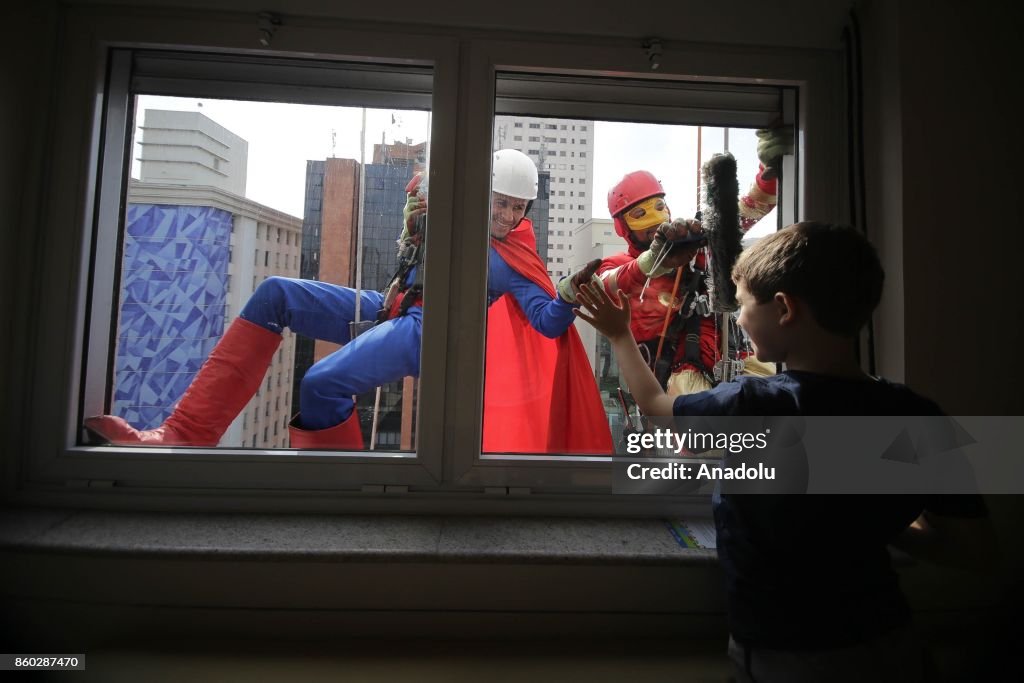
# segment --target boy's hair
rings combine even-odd
[[[789,226],[763,238],[741,254],[732,272],[733,282],[741,283],[759,303],[766,303],[779,291],[801,299],[808,305],[817,323],[828,332],[853,338],[868,321],[881,296],[884,274],[875,249],[860,233],[851,227],[813,222],[801,222]]]

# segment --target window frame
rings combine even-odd
[[[441,396],[447,312],[443,306],[424,318],[423,353],[438,360],[423,367],[417,452],[411,453],[358,454],[328,458],[322,453],[273,450],[94,447],[77,445],[82,415],[96,410],[96,398],[106,392],[84,382],[89,345],[110,349],[114,290],[96,285],[96,272],[117,272],[121,252],[99,246],[101,217],[116,216],[116,230],[122,225],[131,135],[125,59],[118,59],[116,50],[175,50],[308,59],[312,56],[339,62],[428,66],[433,69],[431,144],[454,147],[457,58],[457,45],[451,38],[387,32],[387,41],[377,34],[330,25],[309,26],[275,38],[275,50],[256,50],[256,33],[225,17],[178,23],[144,13],[127,16],[100,9],[70,9],[60,101],[65,111],[81,111],[83,116],[61,116],[52,147],[76,162],[53,165],[49,187],[82,188],[73,201],[51,202],[42,227],[49,236],[58,235],[42,268],[45,283],[33,326],[41,357],[56,361],[35,364],[31,381],[42,390],[33,393],[30,432],[34,438],[26,469],[27,488],[88,487],[100,482],[123,483],[171,494],[206,488],[247,493],[260,489],[325,488],[356,491],[394,486],[434,486],[439,478],[443,445],[443,417],[438,411]],[[445,273],[449,268],[447,243],[451,241],[452,162],[443,155],[432,164],[432,243],[439,246],[426,255],[427,272]],[[447,298],[445,278],[426,278],[425,290],[442,301]],[[73,296],[54,282],[67,283],[66,273],[72,273]],[[84,344],[87,325],[91,335],[107,328]],[[57,409],[51,396],[63,396]]]
[[[499,71],[614,76],[649,79],[701,79],[723,83],[765,83],[793,88],[799,153],[785,164],[786,177],[798,178],[779,213],[786,223],[805,215],[838,222],[846,218],[841,55],[825,51],[777,51],[707,44],[666,44],[660,71],[652,75],[643,49],[623,41],[583,40],[588,50],[571,43],[477,31],[411,32],[385,26],[302,20],[275,35],[273,49],[258,48],[254,28],[230,14],[170,19],[164,14],[97,8],[67,8],[63,66],[58,95],[63,115],[57,118],[49,147],[67,163],[52,164],[41,230],[46,258],[39,260],[39,305],[28,326],[35,351],[22,395],[29,397],[29,420],[19,501],[106,506],[279,510],[402,510],[474,512],[663,514],[707,509],[707,497],[612,496],[609,457],[482,456],[481,443],[486,292],[476,284],[486,279],[487,231],[459,230],[457,226],[487,224],[496,75]],[[327,457],[323,454],[233,449],[138,449],[76,445],[85,388],[81,383],[87,350],[81,347],[88,315],[96,316],[91,268],[116,267],[120,254],[107,254],[93,265],[95,217],[102,211],[121,211],[120,198],[97,192],[100,176],[126,161],[125,122],[105,118],[104,99],[128,96],[107,91],[108,51],[113,48],[148,48],[429,65],[433,67],[430,249],[426,253],[427,294],[436,303],[424,319],[417,452]],[[813,178],[798,171],[814,167]]]
[[[532,42],[527,50],[517,41],[477,40],[468,45],[468,68],[463,78],[477,86],[481,95],[467,103],[470,108],[461,164],[468,172],[463,185],[461,212],[465,225],[486,225],[489,159],[479,150],[490,150],[496,114],[511,114],[510,110],[496,110],[498,73],[535,73],[542,81],[545,75],[614,76],[658,80],[693,80],[694,65],[700,65],[700,79],[709,83],[766,84],[792,89],[781,105],[789,123],[799,123],[795,155],[784,164],[789,177],[798,177],[798,183],[789,183],[780,198],[778,216],[782,226],[796,221],[800,216],[813,215],[820,220],[844,221],[847,214],[846,198],[842,194],[845,152],[839,124],[843,119],[840,63],[821,54],[776,53],[728,46],[686,45],[667,47],[657,74],[652,74],[641,50],[621,45],[582,50],[566,42]],[[577,491],[581,493],[611,490],[610,457],[598,457],[481,454],[483,400],[461,402],[446,395],[464,447],[457,452],[452,475],[461,485]],[[453,275],[452,291],[466,318],[462,334],[452,338],[448,351],[451,382],[458,386],[483,387],[486,307],[486,293],[469,285],[486,279],[486,260],[478,257],[487,250],[487,234],[469,231],[460,244],[461,252],[456,258],[465,266]],[[542,118],[558,115],[602,121],[599,112],[547,109],[539,112],[521,111],[514,113]],[[836,173],[832,176],[817,172],[812,179],[799,172],[809,160]],[[819,137],[812,147],[804,143],[809,130]],[[650,506],[671,505],[671,500],[650,500]],[[808,184],[813,190],[814,203],[806,201]],[[689,504],[696,504],[698,496],[687,496]],[[615,111],[629,114],[620,103]],[[640,112],[635,120],[645,120]]]

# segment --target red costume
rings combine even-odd
[[[556,339],[546,338],[531,327],[525,314],[511,294],[504,294],[489,307],[487,337],[483,435],[483,452],[523,452],[579,454],[590,453],[611,454],[613,447],[608,422],[589,360],[574,325]],[[525,219],[502,240],[492,238],[491,243],[508,265],[554,297],[555,290],[537,253],[532,223]]]
[[[664,191],[659,182],[647,172],[634,172],[626,176],[609,194],[609,207],[612,211],[616,232],[627,242],[627,251],[604,259],[598,271],[610,293],[621,290],[631,295],[631,330],[638,343],[651,342],[655,345],[665,325],[667,308],[673,308],[668,320],[671,326],[679,318],[685,299],[686,311],[690,309],[690,299],[686,298],[685,280],[694,276],[693,269],[702,273],[706,270],[707,250],[701,249],[683,277],[674,299],[675,272],[652,278],[644,291],[647,276],[640,269],[637,259],[648,246],[637,241],[623,216],[628,209],[653,196],[664,196]],[[684,334],[680,334],[670,359],[671,373],[668,389],[669,394],[688,393],[674,388],[674,376],[686,370],[697,372],[708,379],[721,355],[719,338],[714,316],[700,316],[695,310],[692,315],[700,317]],[[744,233],[775,207],[777,182],[762,179],[763,165],[747,195],[740,199],[741,228]],[[706,293],[703,276],[698,274],[701,279],[697,293]],[[698,328],[697,339],[692,338],[694,327]],[[687,335],[691,335],[688,352]]]

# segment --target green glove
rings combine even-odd
[[[588,282],[595,281],[601,283],[600,279],[596,274],[596,272],[602,262],[601,259],[594,259],[588,263],[579,271],[573,275],[564,277],[559,281],[557,289],[559,295],[562,300],[572,304],[576,304],[576,294],[581,286]]]
[[[418,217],[426,212],[426,200],[419,197],[417,193],[411,193],[407,195],[407,202],[403,209],[403,213],[404,225],[402,235],[402,240],[416,233],[416,225]]]
[[[757,151],[759,160],[765,167],[762,177],[766,180],[771,180],[775,178],[781,169],[781,159],[784,155],[793,153],[793,129],[789,126],[767,129],[760,129],[755,132],[758,138]]]

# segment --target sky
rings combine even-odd
[[[303,216],[306,160],[332,157],[360,159],[360,136],[364,110],[357,108],[169,97],[139,96],[137,122],[144,125],[144,110],[159,109],[199,112],[248,141],[247,198],[297,217]],[[666,198],[674,217],[693,217],[697,207],[697,127],[596,121],[595,125],[592,218],[609,218],[604,198],[608,190],[627,172],[642,169],[652,172],[666,188]],[[374,143],[411,140],[414,144],[427,139],[430,125],[429,111],[367,109],[364,158],[370,162]],[[750,185],[757,169],[756,140],[753,129],[732,129],[728,130],[728,150],[736,156],[741,194]],[[705,160],[725,149],[725,132],[722,128],[701,128],[701,159]],[[136,143],[132,176],[137,178],[140,147]]]

